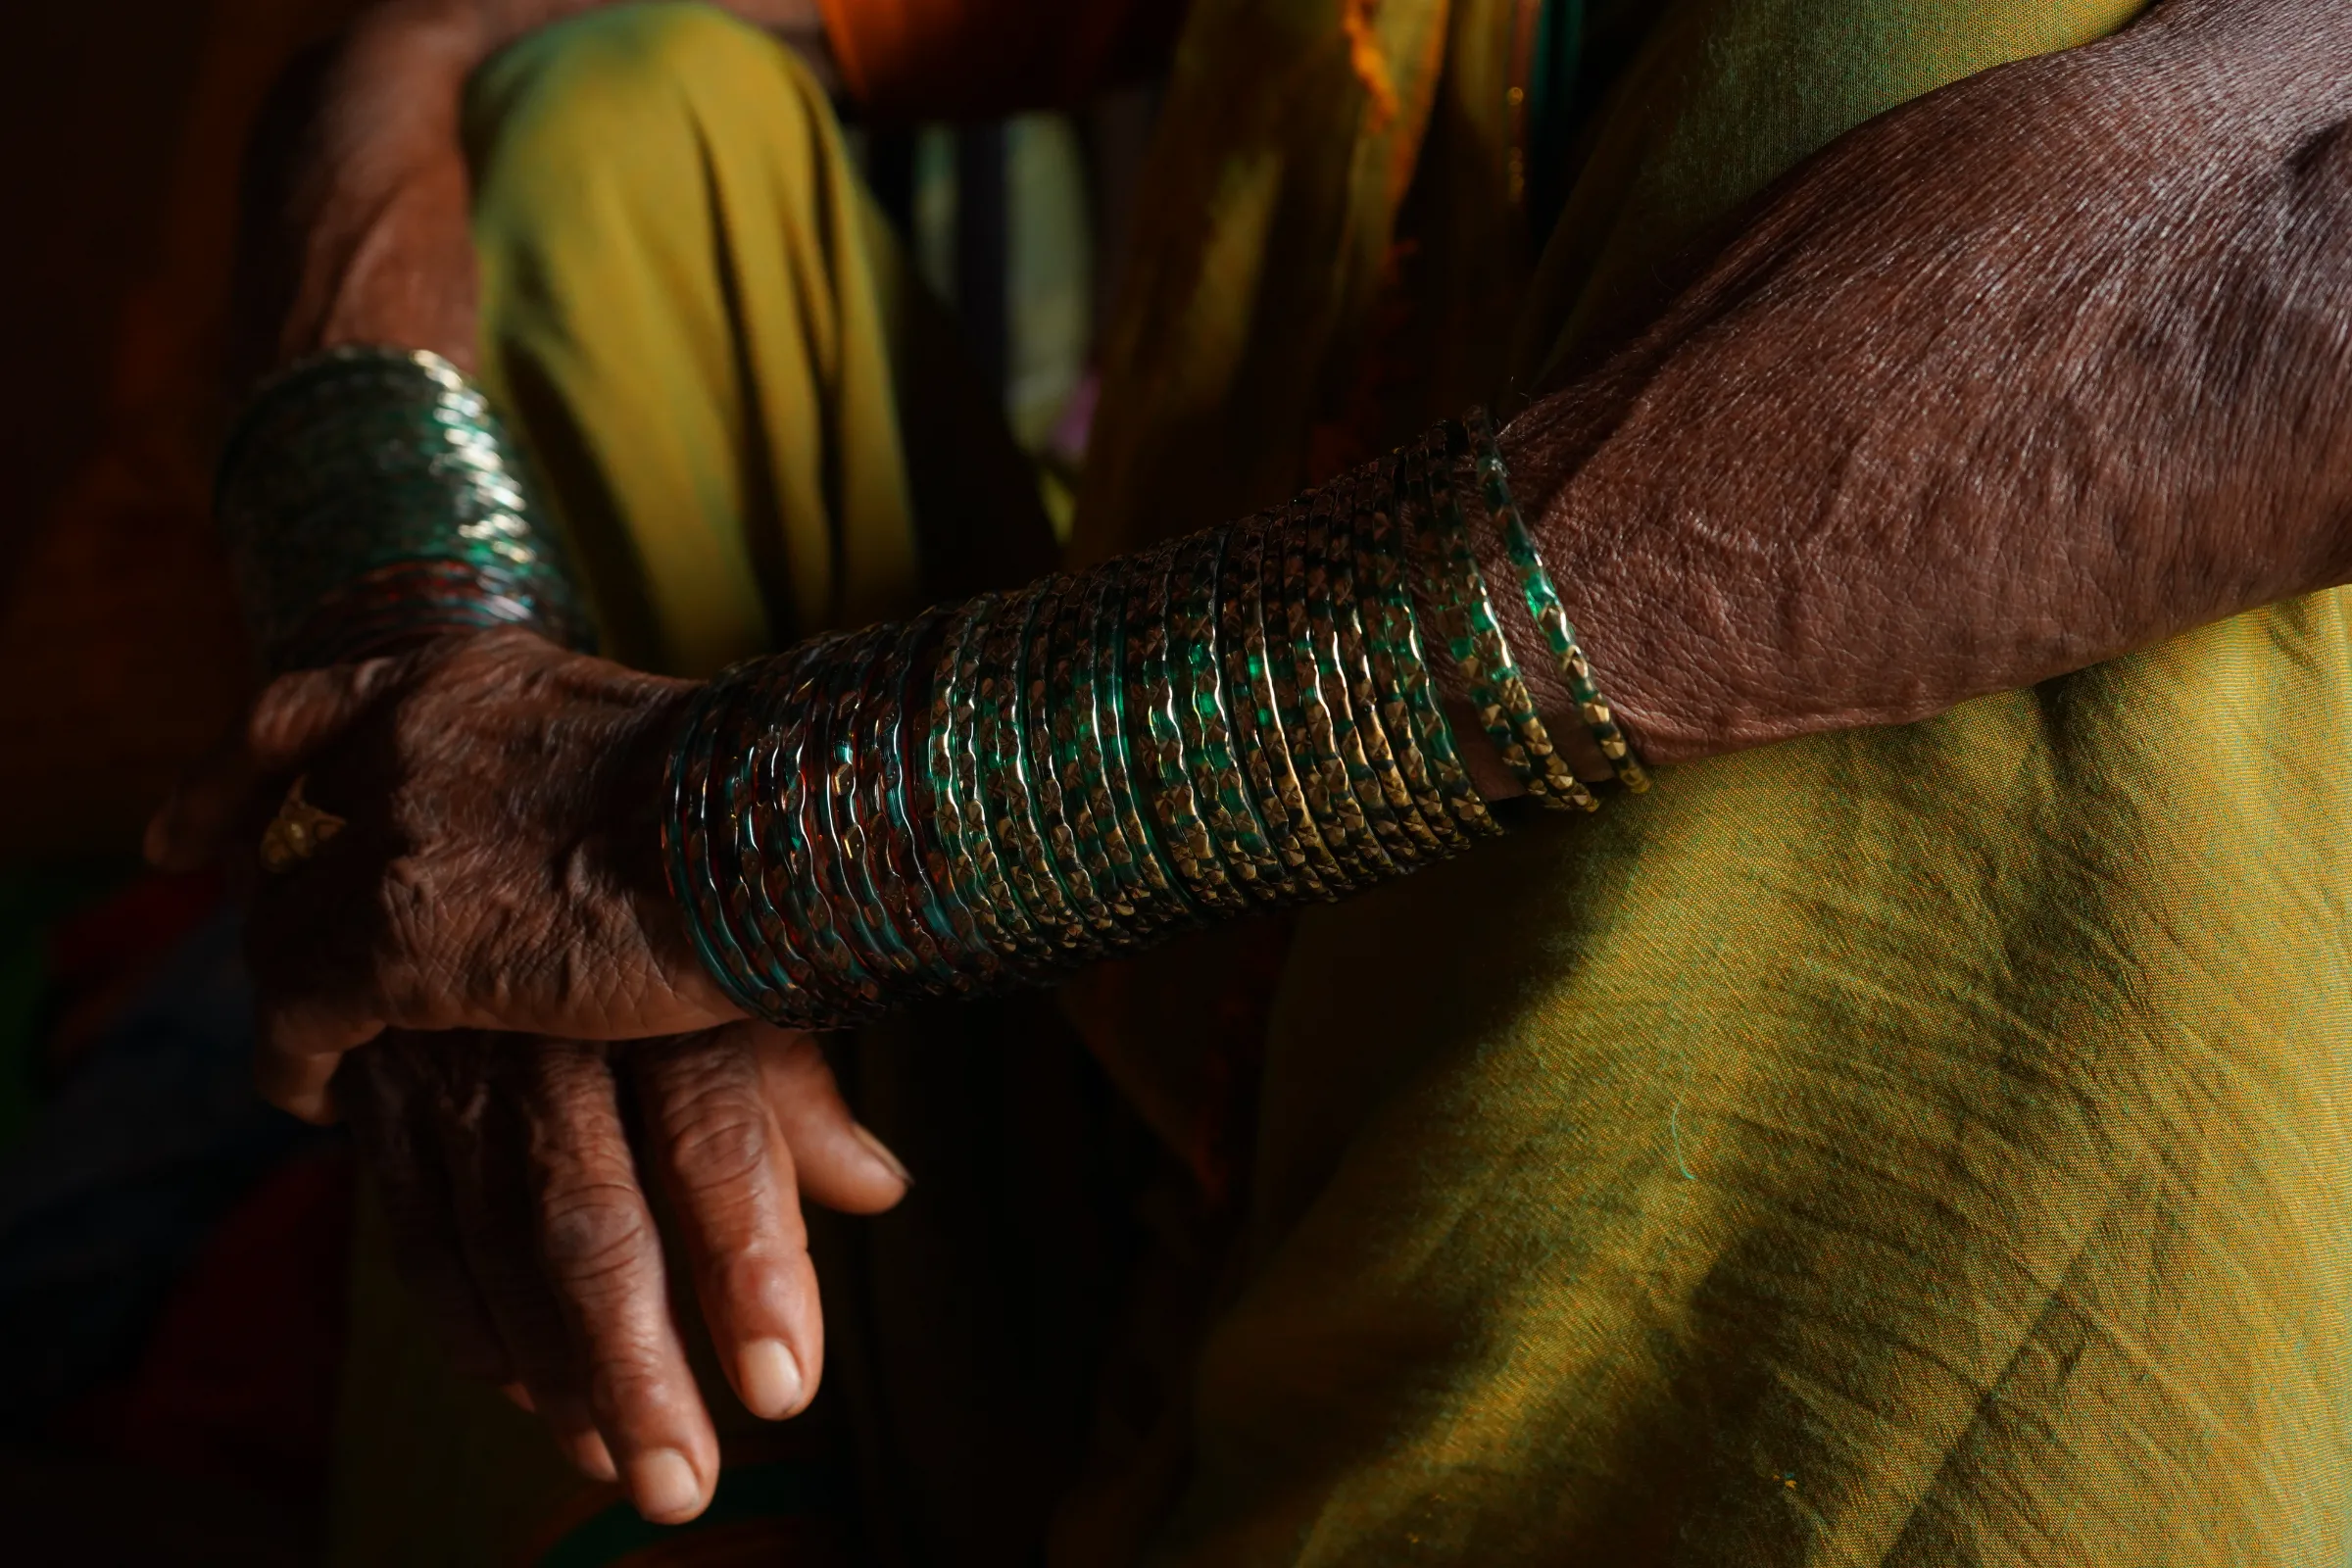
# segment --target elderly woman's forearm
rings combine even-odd
[[[1984,74],[1862,127],[1792,176],[1658,326],[1600,371],[1523,416],[1505,441],[1526,492],[1545,500],[1540,531],[1572,582],[1597,661],[1616,673],[1622,708],[1656,758],[1691,759],[1817,730],[1907,720],[2093,663],[2191,627],[2352,576],[2352,26],[2343,8],[2274,4],[2179,7],[2104,45]]]

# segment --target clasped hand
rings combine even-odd
[[[702,1509],[718,1475],[717,1441],[672,1317],[654,1201],[664,1202],[718,1356],[746,1408],[772,1419],[805,1409],[821,1372],[823,1326],[798,1199],[864,1214],[892,1206],[907,1185],[897,1159],[853,1118],[813,1039],[743,1020],[696,963],[662,881],[653,814],[663,754],[688,685],[636,674],[516,630],[446,637],[403,657],[286,676],[266,690],[238,737],[190,776],[150,829],[150,857],[170,868],[220,857],[247,872],[262,1085],[272,1101],[316,1120],[347,1112],[382,1200],[397,1261],[465,1370],[494,1382],[548,1421],[564,1452],[590,1476],[623,1480],[649,1518],[682,1520]],[[346,819],[332,839],[281,874],[261,874],[253,848],[295,778],[312,806]],[[640,1130],[633,1149],[623,1105],[633,1101]]]

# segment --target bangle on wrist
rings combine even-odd
[[[1100,956],[1129,952],[1205,919],[1335,899],[1464,851],[1504,828],[1473,787],[1428,662],[1433,646],[1453,658],[1487,727],[1542,805],[1595,810],[1601,802],[1557,757],[1519,673],[1528,657],[1556,659],[1627,790],[1648,783],[1608,710],[1509,489],[1490,424],[1478,417],[1276,511],[1106,564],[740,665],[710,685],[688,715],[672,757],[664,832],[670,875],[703,956],[741,1004],[789,1027],[837,1027],[913,998],[1033,984]],[[1476,485],[1476,514],[1496,530],[1545,647],[1514,650],[1491,596],[1459,497]]]
[[[451,364],[430,352],[345,346],[304,360],[273,377],[252,399],[225,446],[216,489],[216,509],[254,640],[270,667],[283,670],[367,657],[422,632],[512,624],[531,625],[568,646],[588,647],[592,635],[565,563],[508,431],[480,390]]]

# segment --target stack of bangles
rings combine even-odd
[[[1530,695],[1464,516],[1463,488],[1498,536],[1530,616],[1619,786],[1640,793],[1648,781],[1602,695],[1517,506],[1489,421],[1478,414],[1285,507],[1115,562],[738,664],[703,687],[685,718],[668,766],[662,837],[669,881],[709,970],[746,1010],[789,1028],[837,1028],[914,999],[1023,987],[1217,918],[1345,897],[1503,831],[1471,781],[1428,662],[1433,647],[1454,663],[1483,726],[1530,796],[1551,808],[1595,810],[1600,801],[1556,752]],[[270,409],[266,392],[223,470],[221,511],[268,646],[350,658],[410,615],[410,631],[520,619],[576,642],[576,601],[516,482],[499,533],[542,574],[518,578],[479,551],[480,519],[416,505],[372,544],[318,539],[301,511],[245,499],[348,486],[359,465],[332,466],[319,487],[270,473],[300,461],[256,436]],[[422,368],[416,398],[448,398],[464,378],[431,357],[354,349],[340,363]],[[500,432],[466,449],[520,472]],[[400,475],[419,464],[379,453],[373,469]],[[403,602],[397,585],[422,578],[444,586]],[[447,583],[479,583],[473,603],[454,607]],[[448,542],[416,547],[432,522]]]

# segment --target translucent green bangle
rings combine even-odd
[[[1195,792],[1213,844],[1235,884],[1256,905],[1276,906],[1295,901],[1298,892],[1282,860],[1273,852],[1232,746],[1233,727],[1220,687],[1218,590],[1230,529],[1197,534],[1175,545],[1171,568],[1170,645],[1175,715]]]
[[[1357,579],[1357,530],[1368,523],[1369,500],[1361,480],[1335,487],[1335,506],[1323,556],[1338,661],[1355,715],[1355,732],[1370,778],[1414,860],[1429,859],[1447,854],[1457,841],[1449,819],[1440,816],[1435,826],[1424,812],[1406,777],[1401,758],[1417,756],[1401,704],[1390,701],[1385,663],[1376,668],[1377,626]]]
[[[698,692],[685,712],[665,769],[666,809],[662,825],[665,867],[670,890],[685,914],[689,936],[707,970],[735,1004],[750,1012],[771,1016],[784,1005],[759,979],[749,959],[729,934],[721,906],[722,880],[712,859],[711,759],[724,686],[713,680]]]
[[[1136,777],[1135,727],[1129,711],[1127,573],[1121,568],[1099,569],[1089,611],[1094,650],[1094,699],[1091,716],[1093,754],[1101,765],[1102,801],[1135,876],[1131,894],[1171,927],[1191,924],[1201,915],[1159,831],[1143,781]]]
[[[1026,753],[1028,738],[1025,720],[1026,665],[1038,612],[1052,585],[1050,579],[1008,598],[989,625],[982,646],[987,672],[975,694],[978,722],[976,735],[989,825],[1001,864],[1035,927],[1061,953],[1079,957],[1099,956],[1102,950],[1068,894],[1047,846],[1033,770]]]
[[[1160,838],[1186,890],[1201,907],[1236,914],[1250,907],[1246,895],[1236,886],[1216,849],[1195,788],[1176,709],[1176,688],[1171,669],[1170,635],[1176,551],[1164,546],[1137,558],[1125,573],[1128,609],[1126,684],[1129,755],[1137,760]]]
[[[1453,852],[1472,840],[1501,832],[1460,760],[1449,724],[1438,703],[1428,675],[1403,568],[1400,517],[1401,462],[1393,458],[1384,464],[1373,488],[1361,500],[1354,539],[1356,603],[1363,621],[1366,652],[1387,734],[1403,783],[1436,841]]]
[[[1423,521],[1418,544],[1425,583],[1439,610],[1443,634],[1481,720],[1508,767],[1537,802],[1552,808],[1597,809],[1598,803],[1556,753],[1512,659],[1470,543],[1450,479],[1440,484],[1430,470],[1440,466],[1449,469],[1464,439],[1456,425],[1423,445],[1417,494]]]
[[[1337,747],[1334,718],[1324,701],[1308,605],[1303,506],[1298,504],[1291,525],[1270,534],[1265,614],[1278,715],[1289,739],[1298,780],[1318,831],[1351,885],[1370,885],[1394,875],[1396,868],[1364,815]]]
[[[1057,951],[1050,936],[1038,930],[1005,874],[990,825],[990,805],[980,753],[982,650],[991,622],[1009,609],[1004,597],[990,595],[976,602],[962,621],[954,654],[953,704],[943,734],[936,737],[947,761],[942,816],[957,823],[967,881],[961,890],[981,934],[1013,969],[1032,969],[1054,964]]]
[[[1074,581],[1057,575],[1042,583],[1020,662],[1017,711],[1023,749],[1023,773],[1032,818],[1063,899],[1097,946],[1119,930],[1102,884],[1108,877],[1102,847],[1093,840],[1091,815],[1086,814],[1082,796],[1074,802],[1065,791],[1055,730],[1056,634],[1067,622],[1064,604],[1077,593]]]
[[[814,835],[811,844],[812,886],[831,908],[833,930],[850,945],[850,971],[858,974],[860,995],[876,1002],[902,978],[917,972],[917,961],[874,889],[866,864],[854,801],[861,711],[893,627],[881,624],[851,635],[824,661],[818,682],[802,784],[808,804],[804,814]]]
[[[860,706],[849,801],[854,827],[853,856],[874,900],[893,923],[914,963],[910,976],[932,995],[959,994],[973,990],[978,980],[969,956],[957,946],[953,926],[926,879],[917,849],[914,813],[906,792],[906,723],[909,675],[942,618],[937,611],[929,611],[885,637],[881,660]]]
[[[962,811],[954,792],[954,734],[960,698],[957,674],[961,647],[970,617],[982,609],[982,601],[973,601],[952,612],[942,612],[926,688],[924,735],[919,762],[907,765],[920,782],[908,781],[908,821],[922,862],[924,881],[947,923],[949,950],[969,955],[980,985],[1004,983],[1010,951],[980,897],[978,872],[964,838]]]
[[[216,492],[216,511],[256,642],[274,668],[288,668],[358,656],[391,639],[421,629],[523,622],[574,647],[593,642],[559,541],[546,520],[511,435],[483,395],[454,365],[426,351],[351,345],[330,350],[287,368],[257,391],[224,447]]]
[[[1348,885],[1317,828],[1297,776],[1279,714],[1270,672],[1264,620],[1265,536],[1271,521],[1262,514],[1236,525],[1228,542],[1219,602],[1223,624],[1220,644],[1237,748],[1266,829],[1270,849],[1279,857],[1299,899],[1330,901]]]
[[[1348,788],[1388,866],[1399,871],[1420,862],[1423,851],[1403,825],[1370,760],[1375,750],[1385,752],[1385,737],[1365,735],[1366,722],[1377,726],[1377,715],[1368,700],[1369,676],[1351,668],[1343,645],[1336,601],[1336,565],[1344,561],[1348,538],[1344,521],[1353,510],[1337,486],[1326,486],[1317,496],[1306,517],[1303,555],[1308,622],[1318,684],[1333,724],[1332,744],[1346,773]]]
[[[1650,781],[1598,687],[1575,628],[1568,618],[1537,545],[1509,490],[1506,470],[1489,416],[1481,409],[1470,416],[1468,426],[1484,499],[1520,579],[1523,597],[1530,614],[1545,638],[1587,728],[1620,783],[1631,793],[1646,793]]]
[[[1089,584],[1068,579],[1054,598],[1050,619],[1039,633],[1039,649],[1031,671],[1033,750],[1052,781],[1050,811],[1058,822],[1054,847],[1067,858],[1077,881],[1088,889],[1090,922],[1106,921],[1111,928],[1131,928],[1142,916],[1131,866],[1123,876],[1116,862],[1125,851],[1109,818],[1107,797],[1101,787],[1099,757],[1090,757],[1093,713],[1093,663],[1087,642]]]
[[[821,794],[810,778],[816,767],[813,732],[822,720],[818,700],[825,669],[848,641],[837,634],[819,638],[773,661],[752,695],[761,724],[746,758],[747,805],[739,813],[744,859],[758,868],[745,887],[744,911],[785,972],[839,1018],[862,1016],[877,999],[879,985],[850,950],[815,865],[823,826]]]

